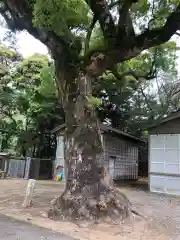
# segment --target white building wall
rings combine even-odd
[[[149,183],[150,191],[159,193],[163,193],[175,195],[180,195],[180,134],[162,134],[158,135],[151,135],[149,138]]]

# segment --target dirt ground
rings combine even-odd
[[[127,195],[131,201],[135,210],[146,216],[147,220],[136,219],[132,222],[125,223],[121,225],[114,225],[112,226],[104,224],[97,225],[93,228],[78,228],[75,224],[64,222],[55,222],[44,217],[43,218],[44,212],[48,209],[50,200],[62,192],[64,186],[62,184],[51,181],[38,181],[36,187],[33,201],[34,203],[32,208],[24,209],[21,207],[27,183],[25,180],[0,180],[0,213],[10,216],[17,219],[30,222],[39,226],[52,229],[56,231],[62,232],[77,239],[96,240],[156,240],[180,240],[180,198],[171,197],[154,194],[147,192],[147,183],[143,181],[143,184],[118,184],[119,189]]]

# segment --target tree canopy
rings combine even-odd
[[[56,53],[61,54],[63,60],[66,55],[66,61],[72,64],[84,65],[88,66],[89,72],[92,67],[91,75],[100,76],[106,69],[111,67],[119,62],[125,61],[139,55],[142,51],[166,42],[180,29],[179,12],[180,10],[179,1],[165,1],[157,0],[149,1],[145,0],[141,1],[133,0],[123,1],[117,1],[65,0],[62,1],[58,0],[47,1],[37,0],[23,0],[20,2],[7,0],[1,1],[1,6],[0,11],[11,29],[16,30],[26,30],[45,44],[56,58]]]

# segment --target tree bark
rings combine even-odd
[[[91,76],[84,72],[80,72],[75,80],[76,84],[75,92],[69,92],[68,97],[64,98],[63,106],[64,106],[66,122],[65,141],[65,159],[67,167],[68,167],[67,174],[66,188],[61,196],[51,201],[51,208],[49,212],[49,217],[55,219],[60,216],[69,220],[72,220],[79,224],[83,223],[93,224],[99,220],[107,218],[106,219],[111,221],[122,220],[131,214],[129,200],[123,195],[118,194],[118,198],[113,182],[103,164],[99,162],[99,156],[103,151],[98,120],[95,113],[95,110],[90,100],[92,96],[92,91]],[[75,157],[77,161],[74,160]]]

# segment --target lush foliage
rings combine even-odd
[[[70,29],[85,27],[88,23],[89,22],[87,17],[88,13],[88,8],[85,2],[86,1],[78,0],[54,0],[50,1],[46,0],[36,0],[33,6],[34,8],[34,24],[47,29],[54,29],[58,35],[65,35],[65,33],[68,37],[69,28]]]
[[[81,46],[83,47],[86,43],[87,39],[85,36],[91,32],[89,41],[90,50],[97,50],[108,47],[107,45],[108,41],[103,37],[103,33],[100,25],[94,20],[95,24],[92,24],[93,20],[93,16],[91,7],[91,1],[77,0],[30,0],[34,17],[33,22],[35,26],[47,30],[54,31],[57,35],[61,35],[65,39],[69,41],[73,40],[75,44],[75,39],[81,37]],[[178,0],[165,1],[159,0],[148,1],[146,0],[140,1],[131,1],[135,3],[130,5],[130,12],[134,28],[135,33],[139,33],[148,29],[161,28],[165,23],[169,14],[173,12],[179,4]],[[107,1],[110,10],[113,14],[114,23],[118,22],[118,19],[120,12],[118,12],[119,5],[122,3],[113,0]]]
[[[52,64],[48,60],[47,56],[36,54],[26,59],[18,60],[14,57],[19,54],[3,46],[2,47],[2,53],[1,58],[3,67],[7,69],[1,77],[1,88],[0,96],[1,116],[0,129],[1,127],[1,151],[7,150],[21,154],[26,155],[29,150],[28,154],[32,154],[36,157],[51,157],[54,153],[55,142],[50,133],[51,130],[59,123],[63,122],[63,113],[58,101],[56,89],[54,85],[54,72]],[[13,71],[9,71],[13,64]]]

